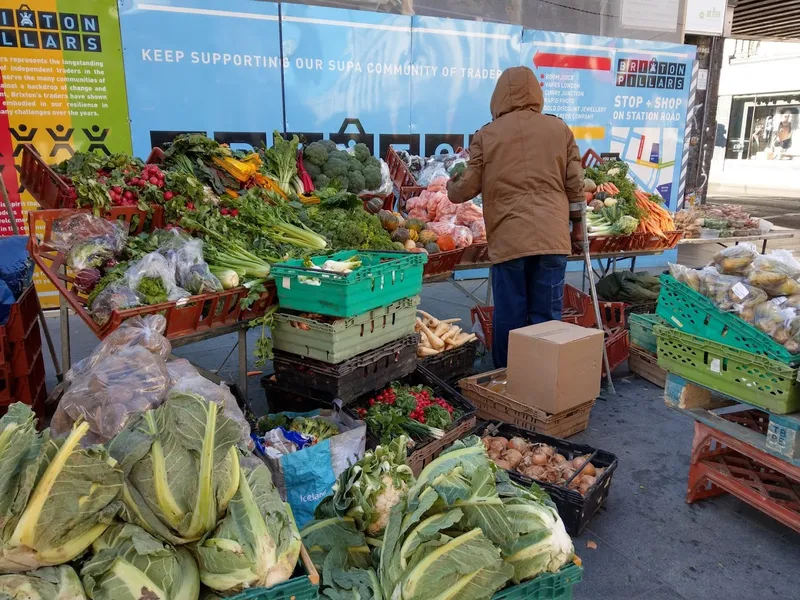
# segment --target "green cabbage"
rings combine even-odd
[[[0,599],[39,600],[86,600],[86,595],[77,574],[71,567],[64,565],[57,567],[46,567],[30,572],[22,574],[0,575]]]
[[[145,598],[155,600],[197,600],[200,592],[200,581],[197,566],[190,552],[184,547],[175,548],[158,540],[136,525],[118,523],[113,525],[93,543],[94,556],[85,563],[81,571],[81,577],[87,593],[92,600],[141,600]]]
[[[294,571],[300,553],[301,539],[288,504],[283,502],[272,482],[270,473],[265,465],[260,464],[249,470],[243,465],[238,489],[229,504],[227,514],[216,529],[193,548],[198,559],[201,581],[211,589],[225,593],[237,592],[252,587],[270,587],[288,580]]]
[[[0,420],[0,573],[21,572],[44,566],[66,563],[81,555],[97,537],[103,533],[119,510],[121,505],[118,499],[123,483],[123,471],[102,447],[82,448],[79,443],[89,430],[88,422],[77,422],[66,439],[51,440],[48,429],[40,434],[35,431],[35,417],[29,406],[16,402]]]
[[[219,406],[196,394],[172,392],[162,406],[145,413],[133,421],[110,442],[109,451],[121,464],[126,474],[123,496],[124,505],[123,518],[142,527],[150,534],[176,545],[196,541],[215,528],[239,486],[240,472],[236,444],[241,436],[241,427],[233,420],[225,416]]]

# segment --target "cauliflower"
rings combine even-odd
[[[366,452],[363,458],[340,475],[333,487],[333,495],[326,498],[317,508],[316,518],[348,517],[353,519],[358,529],[373,537],[379,537],[387,526],[391,509],[404,498],[413,479],[413,473],[405,463],[408,439],[400,435],[387,445],[379,446],[373,451]]]

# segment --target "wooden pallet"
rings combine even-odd
[[[635,345],[631,345],[628,363],[628,367],[631,372],[662,388],[665,387],[667,372],[662,368],[658,366],[657,356]]]
[[[800,533],[800,467],[776,457],[702,422],[696,422],[693,444],[686,501],[692,503],[728,492]]]
[[[665,403],[670,407],[686,414],[710,428],[723,433],[759,451],[776,457],[795,467],[800,468],[800,413],[785,415],[777,415],[762,409],[716,393],[708,388],[686,380],[670,372],[666,377],[665,394]]]

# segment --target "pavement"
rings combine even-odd
[[[663,390],[629,373],[625,364],[614,372],[617,395],[603,395],[595,404],[587,430],[569,439],[617,454],[619,461],[606,503],[594,517],[585,532],[574,540],[577,554],[583,559],[583,581],[575,586],[574,600],[757,600],[798,598],[800,587],[800,534],[731,496],[726,495],[689,505],[685,501],[693,427],[693,420],[664,406]],[[231,335],[176,349],[174,353],[215,371],[230,353],[218,374],[233,381],[237,373],[236,337]],[[459,317],[468,322],[472,301],[445,282],[424,287],[422,308],[438,316]],[[73,360],[86,357],[98,342],[77,317],[70,318]],[[264,396],[257,377],[250,377],[249,394],[252,404],[264,406]],[[47,320],[58,348],[59,341],[58,315]],[[55,384],[55,376],[48,356],[47,373],[49,389]],[[258,333],[249,332],[248,347],[253,348]],[[579,286],[579,274],[568,274],[568,281]],[[468,288],[475,289],[480,282],[466,282]],[[256,369],[251,356],[249,369]],[[488,357],[481,360],[488,370]],[[485,284],[477,294],[485,295]]]

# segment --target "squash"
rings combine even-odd
[[[418,250],[415,243],[411,240],[407,240],[404,245],[405,249],[411,251],[418,251]]]
[[[436,243],[438,239],[438,235],[432,231],[428,230],[424,230],[419,233],[419,241],[426,245],[432,243]]]
[[[393,246],[394,250],[399,251],[405,251],[405,247],[403,243],[399,242],[393,242]]]
[[[604,201],[608,196],[609,195],[605,192],[599,192],[595,194],[594,199]]]
[[[365,207],[367,211],[371,214],[378,214],[383,208],[383,203],[380,199],[376,198],[372,198],[366,203]]]
[[[598,186],[597,185],[594,181],[588,178],[584,178],[584,190],[587,192],[594,192],[596,191]]]
[[[455,242],[453,237],[449,235],[442,235],[438,237],[437,245],[439,246],[440,250],[444,252],[451,251],[455,249]]]
[[[419,240],[419,234],[417,230],[407,228],[409,239],[415,242]]]
[[[396,231],[400,226],[400,222],[390,211],[382,210],[377,214],[383,228],[390,233]]]
[[[424,247],[426,251],[430,254],[435,254],[440,252],[441,251],[439,246],[435,243],[427,243]]]
[[[398,242],[404,244],[410,240],[409,234],[409,230],[403,228],[399,228],[394,231],[391,236],[391,240],[394,242]]]
[[[584,191],[584,196],[587,203],[590,203],[593,199],[593,193],[588,191],[586,191],[585,193]]]
[[[421,242],[417,241],[416,243],[416,247],[419,248],[424,248],[424,246]]]
[[[425,227],[425,223],[421,220],[417,219],[407,219],[405,223],[406,228],[413,231],[418,232],[422,231]]]

